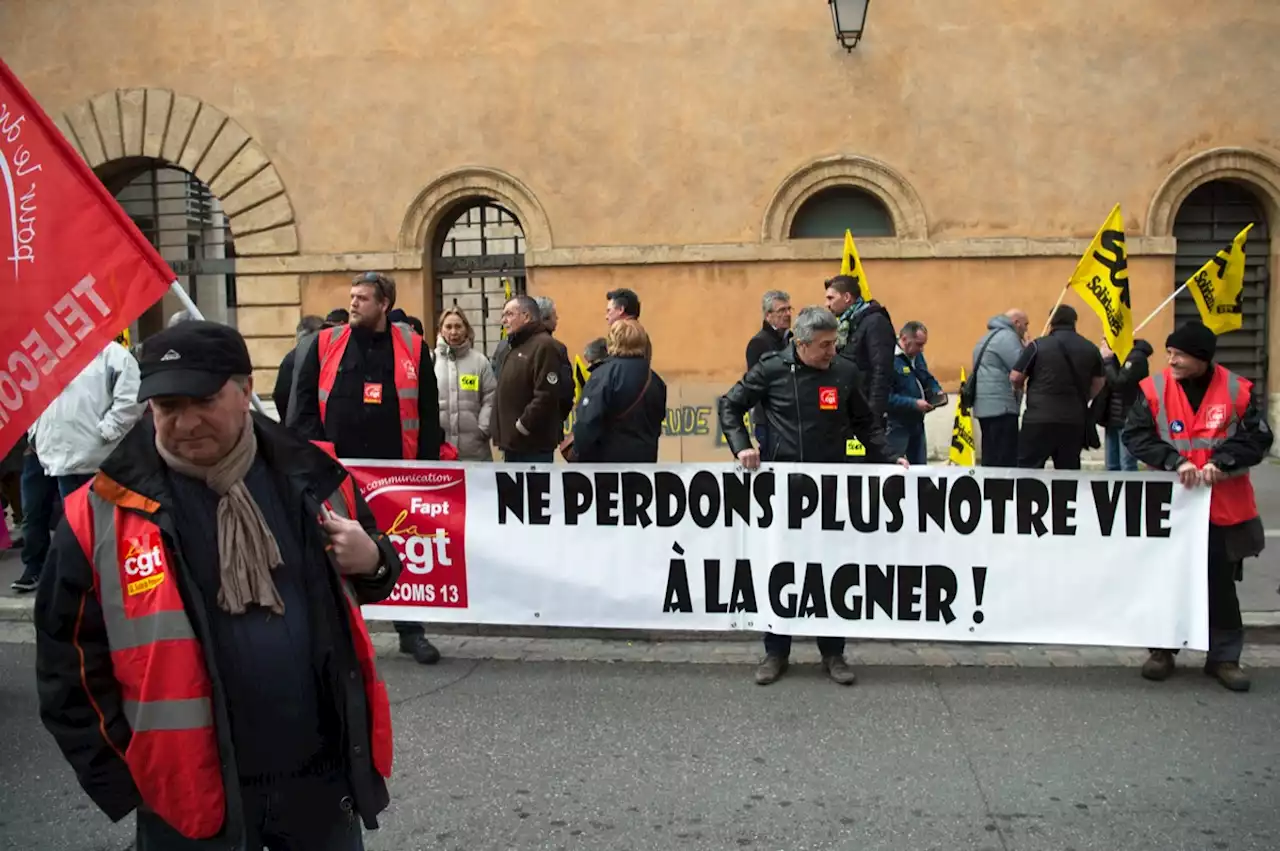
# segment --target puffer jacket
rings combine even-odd
[[[145,405],[137,401],[140,379],[139,365],[129,351],[117,343],[111,341],[64,389],[29,430],[30,442],[48,476],[93,474],[144,414]]]
[[[885,439],[881,418],[873,412],[858,388],[858,369],[847,359],[836,357],[825,371],[807,366],[799,359],[793,344],[779,352],[766,354],[719,400],[720,425],[733,456],[752,445],[743,420],[746,412],[760,404],[764,408],[770,433],[770,444],[761,461],[835,463],[861,462],[888,463],[896,460]],[[857,438],[866,448],[865,456],[848,455],[848,441]]]
[[[454,348],[438,336],[433,359],[439,403],[439,420],[443,438],[458,450],[459,461],[491,461],[490,427],[497,382],[487,358],[469,342]]]
[[[973,370],[976,376],[976,392],[971,415],[979,419],[1019,413],[1021,402],[1021,393],[1015,390],[1009,377],[1023,350],[1021,339],[1010,318],[1002,314],[990,319],[987,324],[988,331],[978,342],[973,351]],[[985,353],[981,350],[989,339]],[[981,362],[976,361],[981,353]]]
[[[842,357],[852,362],[857,369],[859,389],[882,426],[889,407],[889,396],[893,378],[895,352],[897,337],[888,311],[877,300],[858,302],[841,316],[838,346]]]

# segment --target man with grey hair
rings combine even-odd
[[[927,442],[923,416],[945,401],[940,385],[929,371],[923,352],[928,339],[928,330],[920,321],[909,321],[902,326],[895,349],[895,357],[888,398],[887,439],[894,452],[905,456],[911,464],[927,464]]]
[[[543,326],[552,337],[552,339],[560,354],[564,369],[559,386],[561,393],[561,406],[562,412],[566,418],[572,410],[574,403],[574,389],[572,367],[572,360],[565,345],[554,336],[558,325],[558,314],[554,300],[547,296],[536,296],[533,300],[537,304]]]
[[[771,439],[764,460],[781,462],[842,463],[864,460],[852,450],[860,442],[865,448],[865,460],[876,463],[897,463],[906,468],[906,460],[891,451],[877,418],[858,389],[858,370],[848,359],[835,357],[838,319],[823,307],[802,308],[793,326],[794,341],[779,351],[766,353],[719,402],[720,425],[732,453],[746,469],[758,469],[762,460],[760,451],[753,446],[742,418],[756,406],[762,407]],[[757,684],[766,685],[775,681],[787,670],[791,637],[766,633],[764,640],[766,656],[754,674]],[[844,660],[844,638],[821,637],[817,641],[824,669],[835,683],[852,685],[857,678]]]
[[[767,353],[780,351],[789,343],[792,312],[789,294],[780,290],[769,290],[762,297],[762,327],[749,341],[746,348],[746,364],[749,371]],[[758,407],[751,412],[751,421],[757,443],[767,455],[769,442],[767,426],[764,422],[765,416],[762,408]]]
[[[498,383],[492,422],[493,439],[509,462],[552,463],[554,452],[563,437],[563,422],[571,409],[573,392],[572,375],[565,361],[564,347],[552,338],[542,321],[540,308],[532,297],[518,294],[505,304],[502,317],[511,348]],[[564,405],[564,387],[567,383],[569,408]]]

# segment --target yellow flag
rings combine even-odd
[[[116,336],[115,341],[127,349],[131,348],[131,334],[130,329],[127,327]]]
[[[1186,285],[1194,297],[1203,323],[1217,335],[1240,329],[1242,325],[1242,308],[1239,302],[1242,291],[1245,262],[1244,244],[1253,225],[1251,222],[1234,238],[1231,246],[1218,252],[1188,280]]]
[[[1133,346],[1133,329],[1123,221],[1119,203],[1111,212],[1080,261],[1068,285],[1091,307],[1101,320],[1108,345],[1122,364]]]
[[[975,444],[972,423],[971,410],[961,401],[958,401],[953,427],[951,443],[949,454],[949,463],[958,466],[975,466]],[[965,372],[962,366],[960,379],[960,383],[963,387],[965,380]],[[960,393],[956,398],[960,400]]]
[[[512,286],[509,278],[502,278],[504,298],[503,306],[505,309],[505,304],[510,301],[513,296]],[[505,339],[507,335],[505,326],[500,328],[500,339]]]
[[[576,406],[581,398],[585,386],[590,376],[590,370],[581,355],[575,355],[573,372],[574,388],[574,405]]]
[[[869,302],[872,297],[870,289],[851,231],[847,229],[845,237],[840,275],[852,275],[858,278],[862,292],[862,297]]]

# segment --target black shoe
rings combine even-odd
[[[35,591],[38,587],[40,574],[38,570],[34,570],[28,567],[24,571],[20,578],[11,583],[11,589],[19,593],[27,593]]]
[[[438,649],[423,635],[400,636],[400,652],[412,655],[417,663],[425,665],[434,665],[440,661],[441,655]]]

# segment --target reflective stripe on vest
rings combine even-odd
[[[422,339],[405,323],[393,323],[391,327],[394,364],[394,385],[396,390],[399,410],[403,459],[416,459],[420,426],[418,415],[419,381],[421,363]],[[318,387],[319,408],[322,424],[326,421],[327,407],[340,368],[341,360],[350,339],[351,329],[348,324],[323,331],[317,341],[320,369]]]
[[[1228,371],[1226,375],[1227,394],[1229,399],[1229,416],[1225,429],[1220,430],[1220,434],[1212,437],[1190,437],[1172,432],[1168,408],[1165,403],[1167,382],[1165,370],[1151,377],[1155,396],[1160,402],[1155,418],[1157,429],[1162,439],[1180,451],[1215,449],[1238,431],[1239,423],[1238,408],[1240,389],[1240,377]],[[1184,431],[1190,431],[1190,424],[1184,424]]]

